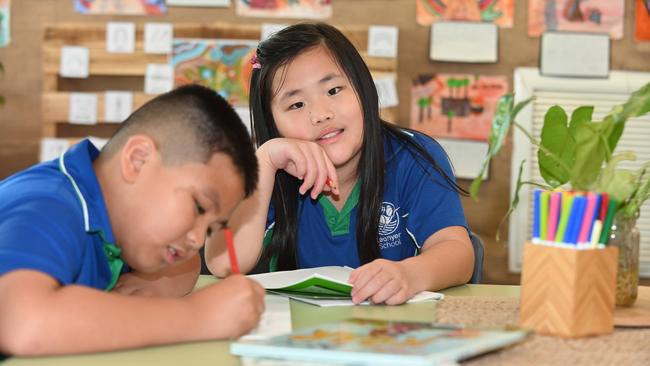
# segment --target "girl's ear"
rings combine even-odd
[[[120,158],[120,166],[122,178],[129,183],[135,182],[140,175],[146,165],[152,163],[157,159],[158,149],[154,140],[150,137],[146,135],[135,135],[130,137],[121,149]]]

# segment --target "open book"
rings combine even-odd
[[[451,363],[523,340],[529,331],[521,330],[491,329],[476,329],[446,326],[438,326],[430,323],[408,322],[396,322],[377,320],[349,319],[340,322],[330,323],[315,327],[305,328],[259,341],[239,340],[231,345],[230,352],[235,355],[266,359],[299,360],[303,362],[319,362],[361,365],[427,365]]]
[[[257,281],[269,292],[285,295],[297,300],[320,306],[345,306],[352,305],[351,296],[352,285],[347,282],[353,269],[349,267],[334,266],[312,268],[287,271],[281,271],[247,276]],[[444,298],[443,294],[427,291],[423,291],[416,295],[407,302],[416,302],[430,300],[438,300]],[[364,302],[367,306],[370,302]]]

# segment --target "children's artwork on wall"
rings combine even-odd
[[[174,68],[174,82],[176,86],[195,83],[209,87],[216,91],[232,104],[238,106],[248,105],[249,95],[249,84],[252,71],[250,60],[255,52],[258,42],[251,40],[197,39],[175,39],[173,43],[172,64]]]
[[[501,27],[511,28],[513,26],[514,12],[514,0],[416,0],[416,19],[418,24],[423,25],[429,25],[436,21],[442,20],[451,21],[464,21],[491,22]]]
[[[411,110],[410,127],[434,137],[446,137],[471,140],[486,141],[488,137],[498,98],[509,90],[506,76],[492,76],[461,74],[434,74],[432,75],[419,75],[414,81],[411,91]]]
[[[0,47],[6,47],[10,42],[10,0],[0,0]]]
[[[635,39],[637,42],[650,41],[650,0],[636,0],[635,15],[636,13],[635,26]]]
[[[547,31],[564,31],[606,33],[613,39],[622,39],[623,32],[624,0],[529,0],[528,13],[528,36],[538,36]]]
[[[230,0],[167,0],[167,6],[190,7],[229,7],[231,2]]]
[[[167,9],[164,0],[75,0],[75,10],[80,13],[85,14],[105,14],[128,15],[161,15],[166,14]]]
[[[237,7],[236,11],[238,16],[275,18],[297,18],[320,19],[330,18],[332,15],[332,0],[237,0]]]

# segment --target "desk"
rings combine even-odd
[[[517,324],[519,286],[483,285],[464,285],[442,291],[446,296],[444,301],[410,304],[395,307],[383,306],[366,306],[322,308],[294,301],[290,302],[292,327],[295,329],[320,323],[352,317],[401,320],[478,323],[486,325]],[[567,340],[535,335],[520,345],[463,363],[468,365],[521,364],[538,365],[546,364],[555,366],[569,363],[573,366],[592,364],[641,364],[650,365],[650,329],[617,329],[613,335],[574,340]],[[142,349],[84,355],[40,358],[10,358],[2,366],[31,365],[47,366],[52,365],[154,365],[158,366],[171,365],[203,365],[220,366],[239,365],[239,359],[229,354],[229,341],[208,341],[146,348]],[[213,283],[214,279],[201,276],[197,288]],[[608,357],[596,357],[594,351],[601,351],[609,348]],[[611,349],[613,342],[621,342],[623,349]]]

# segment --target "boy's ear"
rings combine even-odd
[[[157,158],[158,150],[156,143],[151,137],[144,135],[135,135],[128,138],[121,150],[120,159],[121,173],[124,180],[130,183],[134,182],[139,176],[146,164],[152,163]]]

